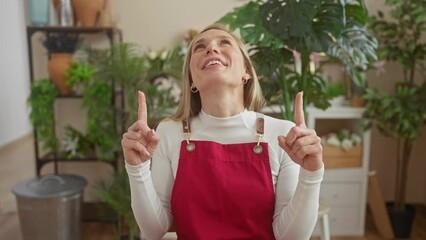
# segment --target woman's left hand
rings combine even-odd
[[[287,152],[291,159],[305,169],[311,171],[317,171],[323,167],[322,155],[323,149],[322,151],[321,139],[316,134],[315,130],[307,128],[304,117],[303,104],[303,93],[299,92],[295,98],[294,118],[296,126],[292,127],[287,136],[280,135],[278,138],[279,145],[283,150]]]

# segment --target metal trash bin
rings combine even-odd
[[[80,239],[81,210],[82,194],[83,190],[87,183],[85,179],[79,176],[73,175],[45,175],[17,183],[11,190],[15,194],[17,201],[19,218],[21,227],[22,236],[24,240],[59,240],[73,240]]]

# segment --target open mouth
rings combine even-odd
[[[204,69],[211,66],[220,65],[225,66],[227,65],[220,60],[218,59],[210,59],[212,60],[208,60],[203,66],[202,69]]]

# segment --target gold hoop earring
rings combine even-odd
[[[195,86],[191,86],[190,89],[191,92],[193,93],[197,93],[199,91]]]

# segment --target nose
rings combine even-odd
[[[211,43],[207,46],[206,50],[206,54],[217,53],[218,53],[218,48],[216,44],[215,43]]]

